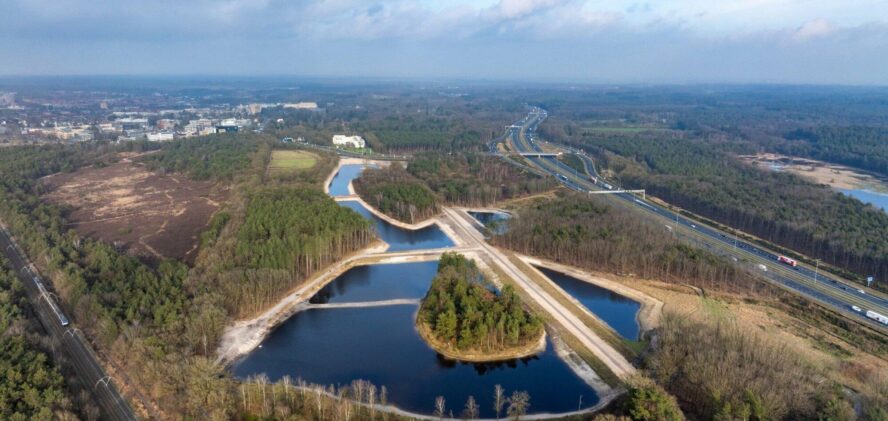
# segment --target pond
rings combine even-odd
[[[417,305],[391,305],[376,307],[321,309],[309,309],[296,314],[272,331],[262,344],[234,366],[233,373],[241,378],[264,373],[274,382],[287,375],[294,379],[300,378],[310,383],[329,385],[347,385],[353,380],[362,379],[387,388],[389,402],[408,411],[426,414],[433,413],[436,396],[444,396],[448,409],[459,415],[469,395],[474,396],[480,406],[482,417],[494,417],[493,402],[494,386],[500,384],[509,396],[514,391],[527,391],[531,399],[530,413],[566,412],[595,405],[599,401],[595,391],[572,371],[548,343],[545,351],[531,358],[488,364],[460,363],[445,359],[427,346],[415,331],[414,321]],[[340,302],[412,297],[430,285],[437,262],[417,264],[402,264],[370,266],[356,272],[343,274],[325,295],[324,300]]]
[[[416,304],[403,304],[373,307],[309,309],[296,314],[274,329],[262,343],[233,367],[234,375],[241,378],[264,373],[274,382],[288,375],[294,379],[300,378],[310,383],[341,386],[362,379],[387,388],[389,401],[402,409],[425,414],[433,413],[436,396],[444,396],[448,409],[459,415],[470,395],[477,400],[483,417],[494,417],[493,402],[494,386],[500,384],[509,396],[513,391],[527,391],[531,399],[530,413],[559,413],[595,406],[599,399],[594,390],[559,357],[549,341],[545,351],[529,358],[493,363],[461,363],[446,359],[427,346],[415,330]],[[345,272],[310,299],[311,303],[355,303],[407,298],[422,298],[426,293],[437,270],[437,262],[382,264],[357,267]],[[388,251],[427,249],[455,246],[453,241],[436,225],[413,231],[396,227],[377,217],[357,201],[340,201],[340,205],[353,209],[374,223],[381,239],[390,245]],[[332,196],[348,196],[348,184],[361,173],[362,165],[344,165],[329,185]],[[503,214],[492,214],[489,220],[503,220]]]
[[[388,252],[452,247],[456,244],[435,224],[416,230],[411,230],[392,225],[375,215],[363,206],[360,202],[348,200],[337,202],[342,206],[352,209],[374,223],[377,232],[380,238],[389,245]]]
[[[581,304],[625,338],[636,341],[639,337],[640,328],[636,317],[641,304],[628,298],[608,289],[575,278],[560,272],[542,267],[537,267],[540,271],[566,292],[578,300]]]
[[[508,231],[508,221],[512,216],[503,212],[470,211],[468,213],[495,234],[503,234]]]
[[[430,287],[430,280],[436,275],[438,263],[434,261],[424,262],[367,265],[351,268],[323,288],[311,298],[310,302],[315,304],[328,303],[362,302],[398,299],[420,299],[424,297]]]

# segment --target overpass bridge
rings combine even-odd
[[[518,153],[520,156],[529,157],[557,157],[563,154],[562,153],[562,152],[553,153],[541,152],[520,152]]]

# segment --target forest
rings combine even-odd
[[[184,282],[189,270],[181,263],[169,261],[162,263],[155,271],[134,258],[121,255],[111,246],[76,236],[73,231],[65,231],[61,210],[39,199],[40,177],[63,170],[70,171],[121,150],[128,150],[136,145],[79,144],[74,146],[45,146],[8,149],[0,158],[0,167],[6,169],[0,178],[0,217],[41,271],[52,275],[50,279],[60,299],[60,306],[100,348],[113,355],[130,376],[147,385],[164,384],[185,384],[185,379],[170,378],[170,372],[184,372],[182,365],[188,363],[192,355],[190,350],[183,355],[178,351],[206,344],[205,331],[197,334],[200,322],[187,316],[191,307]],[[176,406],[183,405],[175,393],[158,391],[160,402],[175,396]],[[180,362],[164,366],[170,357]],[[212,319],[212,313],[203,313],[201,317]]]
[[[178,172],[187,173],[193,180],[230,180],[238,173],[246,169],[250,163],[250,156],[257,148],[258,143],[262,137],[258,135],[234,134],[228,133],[190,138],[177,141],[164,143],[159,152],[147,155],[141,159],[152,170],[162,172]]]
[[[498,293],[489,285],[484,283],[483,276],[473,261],[458,253],[444,253],[439,260],[438,271],[426,296],[423,300],[417,317],[419,322],[428,326],[436,339],[449,345],[458,350],[499,351],[537,341],[543,330],[543,321],[525,310],[520,299],[512,286],[507,285]]]
[[[472,153],[456,153],[450,154],[428,153],[417,155],[407,168],[410,173],[423,181],[448,204],[467,206],[485,206],[500,201],[522,196],[535,194],[554,188],[557,184],[550,178],[545,178],[518,168],[495,157]]]
[[[229,309],[235,316],[243,316],[259,310],[272,303],[281,295],[316,271],[367,245],[375,236],[369,221],[350,209],[338,206],[331,198],[318,189],[281,187],[256,191],[249,199],[245,220],[238,232],[233,257],[224,268],[228,271],[221,286],[231,301]],[[230,278],[239,271],[242,275],[240,280]]]
[[[593,154],[614,180],[626,187],[645,189],[648,194],[708,218],[744,231],[766,240],[858,274],[858,281],[869,274],[882,281],[874,284],[877,288],[888,288],[888,236],[882,235],[888,228],[888,214],[820,185],[812,183],[792,174],[759,169],[741,162],[731,154],[701,141],[649,132],[626,135],[606,135],[585,131],[582,136],[570,141]]]
[[[364,170],[360,177],[353,181],[354,188],[364,201],[384,213],[396,219],[413,224],[437,215],[440,211],[439,199],[423,182],[407,172],[401,164],[393,163],[387,167],[375,169],[371,168]]]
[[[888,177],[888,128],[859,126],[841,127],[823,126],[809,129],[798,129],[791,131],[784,135],[785,142],[777,142],[771,149],[786,155],[804,157],[841,164],[873,172]]]
[[[888,395],[884,394],[888,387],[886,379],[875,376],[862,380],[879,391],[863,395],[856,413],[851,401],[837,384],[823,380],[822,374],[806,357],[753,331],[744,330],[727,320],[714,317],[706,321],[693,320],[683,315],[666,312],[661,329],[659,349],[648,356],[645,362],[646,371],[668,391],[678,398],[687,414],[699,419],[730,420],[826,419],[835,420],[885,420],[888,416]]]
[[[663,226],[637,217],[617,204],[608,202],[600,196],[583,195],[575,193],[562,193],[557,198],[533,203],[518,209],[516,223],[509,223],[509,229],[494,236],[491,240],[493,244],[525,254],[542,257],[577,267],[679,283],[689,283],[700,287],[748,293],[755,291],[763,285],[744,271],[726,260],[704,250],[687,245],[677,239]]]
[[[25,314],[26,298],[23,288],[5,259],[0,256],[0,374],[0,419],[13,421],[61,419],[79,419],[75,411],[74,400],[66,387],[65,381],[60,369],[52,362],[39,332],[39,326],[32,320],[27,319]]]

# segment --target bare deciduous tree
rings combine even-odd
[[[444,419],[443,418],[446,412],[445,404],[445,400],[443,396],[437,396],[435,402],[435,410],[434,415],[440,419]]]
[[[479,407],[476,402],[474,397],[470,395],[467,400],[463,413],[463,417],[470,420],[478,418],[479,414]]]
[[[507,411],[508,415],[516,420],[520,419],[521,416],[525,415],[530,405],[530,395],[525,391],[515,391],[508,400],[508,407]]]
[[[505,394],[504,390],[500,384],[495,385],[494,400],[494,411],[495,409],[497,419],[499,419],[505,402]]]

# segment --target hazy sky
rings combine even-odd
[[[659,0],[655,1],[517,0],[451,0],[419,1],[331,0],[325,1],[277,0],[0,0],[0,75],[115,74],[201,74],[343,76],[512,79],[602,82],[750,82],[872,84],[888,85],[888,0]]]

